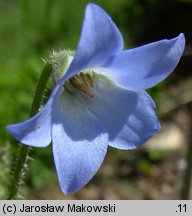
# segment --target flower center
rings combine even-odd
[[[76,89],[81,91],[87,95],[92,98],[94,97],[94,95],[91,91],[90,88],[93,87],[94,82],[91,76],[92,75],[90,75],[86,73],[82,73],[82,72],[78,74],[69,79],[69,81],[74,88],[76,88]]]

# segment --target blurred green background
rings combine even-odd
[[[42,59],[47,59],[50,53],[53,49],[57,51],[64,48],[76,49],[78,41],[86,4],[91,1],[83,0],[0,0],[0,114],[0,198],[4,199],[7,192],[9,173],[9,167],[12,166],[12,160],[16,158],[19,149],[16,143],[11,145],[12,137],[5,131],[5,126],[9,124],[19,122],[25,120],[28,116],[36,85],[38,78],[43,67],[43,63]],[[143,183],[152,178],[157,178],[157,169],[167,163],[166,160],[171,161],[170,155],[174,153],[169,150],[160,149],[152,150],[145,149],[125,152],[110,149],[106,161],[95,178],[91,182],[88,186],[79,193],[69,196],[64,196],[60,191],[58,184],[52,156],[51,147],[41,149],[32,149],[31,156],[34,160],[29,163],[29,171],[26,176],[27,185],[23,187],[21,194],[26,198],[31,199],[113,199],[178,199],[181,186],[182,172],[178,172],[181,180],[171,187],[173,193],[167,195],[162,192],[162,188],[155,188],[156,182],[154,184],[154,189],[151,185],[151,190]],[[125,48],[137,46],[161,39],[175,37],[181,32],[185,33],[187,44],[186,52],[177,70],[165,82],[150,90],[158,105],[158,111],[160,116],[169,111],[172,107],[174,108],[185,102],[186,95],[181,94],[181,101],[178,100],[178,91],[187,94],[191,94],[191,64],[192,60],[191,56],[192,30],[191,19],[192,21],[192,0],[96,0],[93,1],[105,9],[111,16],[123,34],[125,41]],[[165,114],[166,118],[161,120],[166,124],[174,121],[175,116]],[[175,151],[176,158],[184,158],[185,152],[178,156],[178,151]],[[109,188],[107,192],[103,190],[100,188]],[[139,181],[138,185],[134,185],[135,181]],[[111,193],[110,188],[115,188]],[[162,176],[168,174],[163,172]],[[188,111],[184,110],[185,115]],[[176,175],[174,181],[176,181]]]

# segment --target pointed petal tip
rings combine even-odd
[[[178,37],[178,40],[181,45],[183,51],[182,51],[183,53],[185,46],[185,44],[186,40],[185,42],[185,37],[183,33],[180,33]]]
[[[180,33],[178,36],[170,40],[176,41],[175,42],[175,46],[174,44],[175,48],[179,49],[178,50],[177,52],[178,58],[179,60],[182,56],[185,48],[185,37],[183,33]]]
[[[11,134],[19,143],[30,146],[37,147],[47,147],[51,142],[51,138],[48,132],[48,123],[45,128],[41,126],[39,126],[35,128],[35,124],[34,126],[32,119],[33,120],[36,118],[31,118],[24,122],[13,124],[6,126],[6,128],[7,132]]]
[[[184,41],[185,39],[184,33],[180,33],[178,36],[178,38],[182,38]]]
[[[81,188],[76,190],[70,190],[70,188],[64,187],[66,188],[62,188],[62,186],[60,183],[61,188],[61,192],[62,191],[64,195],[69,195],[79,191],[80,189],[81,191]]]
[[[175,39],[175,45],[173,46],[175,51],[175,58],[176,56],[175,60],[176,59],[175,61],[176,63],[174,68],[172,69],[174,70],[179,62],[182,56],[185,49],[185,37],[183,33],[180,33]]]
[[[107,14],[107,17],[111,20],[112,19],[108,13],[100,6],[94,3],[88,3],[86,6],[86,12],[90,11],[94,12],[92,11],[97,11],[97,12],[105,14],[105,17]]]
[[[177,54],[179,58],[179,56],[181,57],[184,51],[185,47],[185,38],[184,33],[180,33],[179,35],[173,38],[169,39],[166,40],[169,41],[176,42],[173,44],[173,48],[174,47],[178,49]]]
[[[86,9],[90,9],[88,8],[92,9],[90,8],[96,8],[101,9],[101,7],[94,3],[89,3],[86,5]]]
[[[180,33],[175,37],[173,37],[169,39],[164,39],[166,40],[170,41],[168,40],[172,40],[179,41],[177,40],[184,42],[185,42],[185,38],[184,33],[180,32],[182,33]]]
[[[157,121],[156,129],[155,130],[154,135],[155,135],[160,132],[161,128],[161,125],[159,121]]]
[[[28,145],[22,141],[21,135],[17,130],[17,125],[15,124],[10,125],[6,126],[6,128],[7,132],[13,136],[17,141],[23,144],[24,144]]]
[[[17,138],[18,132],[17,134],[15,130],[16,126],[15,124],[10,124],[12,125],[7,125],[6,128],[7,132],[9,133],[17,139],[16,136]],[[19,139],[19,141],[20,141],[20,140]]]
[[[66,188],[62,188],[61,183],[60,186],[61,190],[64,195],[69,195],[70,193]]]

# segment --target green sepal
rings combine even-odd
[[[52,65],[52,77],[55,83],[57,83],[58,80],[65,75],[66,72],[69,67],[69,66],[72,61],[75,54],[75,52],[71,50],[63,50],[56,52],[57,51],[53,51],[49,58],[48,62]]]

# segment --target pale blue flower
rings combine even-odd
[[[108,145],[117,148],[127,150],[136,148],[142,144],[159,131],[160,125],[155,113],[155,104],[152,99],[145,90],[157,84],[163,80],[174,70],[180,59],[184,49],[185,43],[184,35],[182,34],[175,38],[168,40],[163,40],[152,43],[136,48],[127,50],[123,50],[123,40],[120,32],[109,16],[101,8],[94,4],[88,4],[86,10],[81,35],[75,56],[67,71],[54,88],[48,101],[42,109],[33,117],[22,123],[8,126],[8,130],[16,139],[22,143],[30,146],[43,147],[48,146],[52,140],[54,158],[58,176],[62,191],[66,194],[78,191],[95,175],[101,165],[106,154]]]

